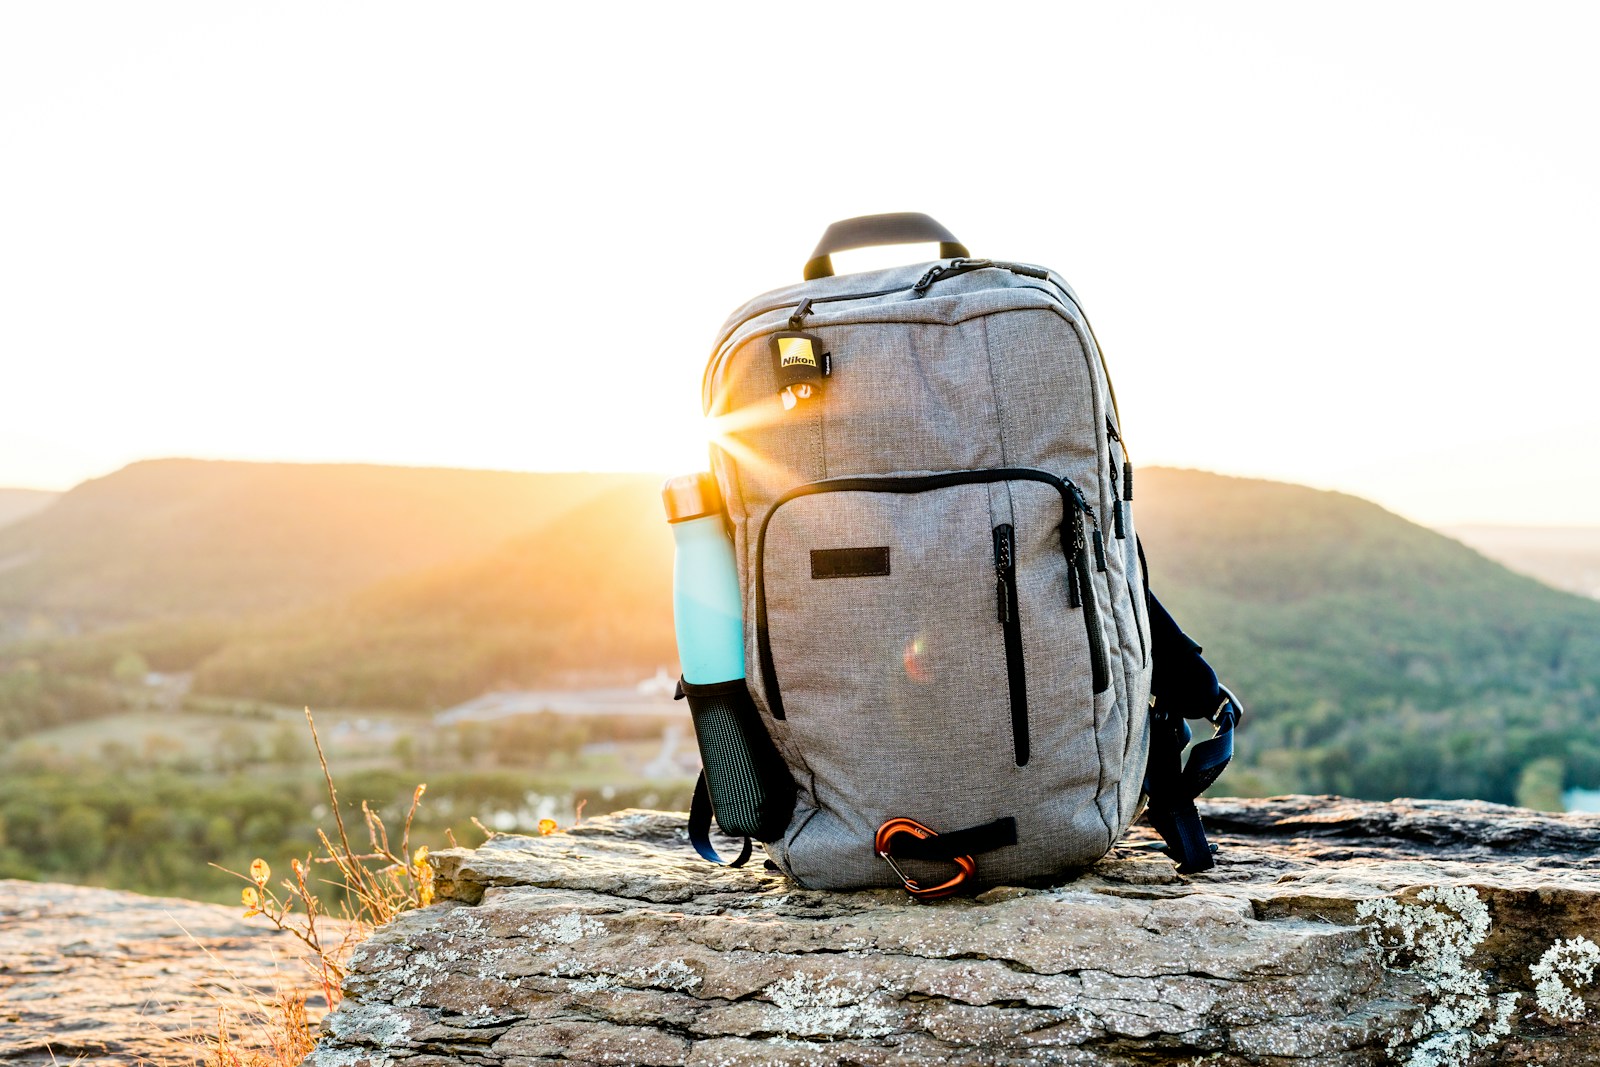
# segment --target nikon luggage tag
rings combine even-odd
[[[831,358],[819,337],[799,331],[785,331],[774,334],[770,339],[775,375],[784,409],[793,410],[797,405],[820,395],[823,380],[831,374]]]

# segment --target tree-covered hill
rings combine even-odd
[[[648,674],[676,659],[671,623],[672,542],[661,512],[658,480],[616,488],[566,513],[532,534],[517,538],[476,559],[381,583],[341,602],[289,616],[236,639],[200,665],[195,682],[200,691],[324,705],[437,708],[498,688],[599,679],[615,682]]]
[[[1571,785],[1600,786],[1600,603],[1564,593],[1509,571],[1459,543],[1349,495],[1193,471],[1140,471],[1136,504],[1150,563],[1152,586],[1252,710],[1234,784],[1259,792],[1295,790],[1366,796],[1470,796],[1509,802],[1554,777]]]
[[[140,462],[72,489],[44,511],[0,529],[0,634],[31,622],[35,631],[52,625],[70,632],[143,619],[196,615],[239,616],[299,607],[358,590],[374,582],[481,554],[599,494],[622,485],[659,485],[655,477],[611,474],[544,474],[352,465],[246,463],[178,459]]]

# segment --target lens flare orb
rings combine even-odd
[[[910,638],[905,644],[903,654],[903,666],[907,678],[916,683],[925,683],[928,679],[929,666],[927,660],[927,646],[923,635],[919,633]]]

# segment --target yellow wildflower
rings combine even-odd
[[[546,818],[540,820],[537,826],[538,833],[542,836],[546,836],[554,833],[557,829],[557,823],[552,819]]]
[[[261,858],[255,858],[250,865],[250,876],[257,886],[265,886],[271,875],[270,866]]]
[[[429,849],[424,845],[416,849],[412,861],[412,866],[417,882],[418,905],[425,908],[434,901],[434,884],[435,874],[430,857]]]

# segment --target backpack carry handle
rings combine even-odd
[[[803,276],[806,281],[833,276],[831,253],[867,247],[926,242],[940,242],[940,259],[968,257],[968,250],[944,226],[926,214],[906,212],[856,217],[835,222],[828,227],[805,266]]]

